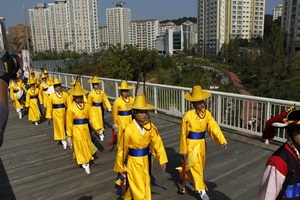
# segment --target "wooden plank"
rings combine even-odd
[[[53,140],[53,125],[47,126],[45,122],[36,126],[27,121],[27,115],[21,121],[11,106],[10,113],[3,146],[0,150],[0,199],[67,199],[97,199],[102,200],[119,198],[115,193],[114,183],[116,179],[116,174],[113,170],[116,148],[112,151],[108,144],[111,138],[110,129],[112,119],[110,113],[105,113],[105,120],[107,125],[105,141],[101,142],[94,134],[93,141],[99,149],[95,159],[91,165],[91,174],[86,175],[83,169],[77,166],[70,150],[65,150]],[[206,137],[207,147],[207,158],[205,172],[205,179],[209,189],[208,193],[212,199],[256,199],[259,183],[263,173],[266,160],[272,151],[260,146],[255,138],[243,138],[241,143],[235,133],[226,133],[229,149],[225,151],[211,140],[208,133]],[[181,165],[181,157],[179,153],[180,119],[167,116],[155,115],[151,112],[151,119],[157,127],[165,145],[169,160],[166,172],[162,172],[157,162],[153,165],[154,175],[158,186],[152,186],[152,199],[156,200],[199,199],[199,195],[191,191],[184,195],[180,195],[176,193],[181,187],[181,181],[179,175],[175,168]]]

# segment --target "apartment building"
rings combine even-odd
[[[232,39],[238,38],[243,39],[248,39],[259,37],[263,37],[264,24],[265,4],[265,0],[214,0],[206,1],[198,0],[198,49],[204,54],[217,54],[221,49],[223,44],[228,43]]]
[[[283,9],[282,14],[281,27],[285,33],[287,37],[287,41],[288,47],[290,46],[298,51],[300,50],[300,2],[295,0],[284,0],[283,3]]]
[[[6,32],[5,19],[4,17],[0,17],[0,50],[6,49],[7,51],[7,41]]]
[[[67,16],[69,48],[70,50],[80,52],[94,52],[99,50],[99,45],[98,10],[98,0],[68,0],[66,5],[67,7]]]
[[[283,6],[284,5],[280,4],[274,8],[273,11],[273,21],[277,20],[278,18],[282,16],[282,12]]]
[[[128,44],[130,44],[129,37],[129,30],[131,19],[131,10],[123,7],[124,2],[115,2],[115,7],[106,9],[107,33],[108,31],[108,44],[111,45],[116,45],[120,44],[122,46]]]
[[[30,27],[31,27],[32,39],[33,47],[34,51],[38,52],[43,51],[50,50],[50,42],[49,25],[48,20],[49,22],[49,13],[45,3],[38,3],[36,7],[33,9],[29,9]]]
[[[159,25],[159,21],[155,19],[149,19],[147,20],[139,20],[131,21],[129,31],[129,43],[141,50],[143,49],[147,49],[151,50],[151,49],[155,48],[155,42],[157,35],[158,37]]]
[[[26,26],[22,24],[19,24],[15,26],[8,27],[8,35],[7,33],[8,47],[10,52],[16,52],[21,49],[27,49],[27,37],[28,39],[28,46],[31,42],[31,35],[30,26]],[[26,32],[27,30],[27,34],[26,36]]]
[[[93,52],[99,49],[98,13],[97,0],[54,0],[54,2],[47,5],[44,3],[38,3],[34,9],[29,9],[30,24],[31,28],[34,50],[38,52],[40,51],[53,50],[61,51],[62,50],[68,50],[80,52]]]
[[[101,26],[103,27],[99,27],[99,43],[100,49],[108,49],[109,45],[108,47],[108,37],[107,26]]]
[[[49,15],[49,22],[48,20],[49,26],[50,45],[50,49],[54,49],[58,51],[68,49],[68,42],[69,44],[68,37],[68,30],[66,6],[67,1],[65,0],[61,0],[63,1],[56,1],[53,3],[49,3],[48,5]]]
[[[182,33],[183,39],[183,48],[187,50],[191,50],[193,48],[197,49],[198,48],[194,46],[197,44],[197,34],[198,36],[197,29],[197,24],[194,23],[190,21],[186,21],[181,25],[182,27],[183,35]]]
[[[167,31],[167,30],[171,29],[175,30],[176,28],[176,24],[173,22],[165,22],[163,23],[159,23],[159,35],[165,35]]]

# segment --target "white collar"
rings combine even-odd
[[[145,129],[139,125],[137,121],[134,119],[133,121],[136,125],[136,126],[142,135],[144,135],[145,131]]]

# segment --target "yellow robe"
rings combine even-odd
[[[22,100],[17,100],[16,98],[16,94],[18,91],[19,90],[23,90],[24,92],[24,96],[26,91],[26,87],[25,85],[21,79],[19,79],[18,82],[14,82],[12,81],[10,85],[10,98],[13,99],[13,105],[16,109],[21,108],[19,109],[23,109],[25,105],[25,102],[20,101]]]
[[[128,102],[125,102],[122,97],[121,95],[120,97],[115,100],[113,104],[112,114],[114,123],[118,125],[117,144],[118,147],[121,135],[122,134],[124,129],[128,124],[132,122],[132,115],[118,115],[119,111],[131,111],[132,109],[127,107],[126,104],[132,104],[134,103],[134,99],[132,97],[128,97]]]
[[[44,108],[47,108],[47,105],[49,101],[49,96],[47,92],[47,90],[49,86],[49,85],[44,82],[41,83],[39,89],[40,87],[40,95],[39,93],[41,101],[40,103],[43,104]]]
[[[39,95],[39,89],[37,88],[31,89],[33,88],[29,88],[26,95],[26,105],[24,106],[28,107],[28,120],[34,122],[36,122],[40,120],[41,114],[38,106],[39,100],[38,93]]]
[[[181,125],[180,146],[180,154],[187,154],[187,162],[186,170],[187,180],[194,182],[194,190],[200,190],[207,189],[206,185],[204,181],[204,172],[206,157],[206,144],[205,139],[189,139],[188,136],[190,132],[204,132],[207,130],[210,136],[214,142],[220,145],[223,144],[228,144],[219,126],[211,114],[208,110],[205,111],[206,113],[205,117],[202,119],[198,116],[195,110],[190,110],[185,113],[182,119]]]
[[[90,120],[91,118],[90,111],[91,107],[88,104],[84,103],[84,107],[83,109],[79,109],[74,101],[67,109],[66,124],[67,135],[71,137],[72,137],[73,143],[73,147],[76,160],[78,165],[88,163],[92,160],[94,159],[92,155],[96,153],[97,149],[91,140],[91,137],[88,125],[88,123],[80,124],[76,124],[76,120],[84,119],[86,120]],[[91,123],[92,127],[94,128],[93,124]]]
[[[129,149],[142,149],[150,146],[150,150],[155,156],[160,165],[168,162],[168,160],[164,146],[161,138],[154,124],[149,123],[145,125],[148,130],[144,129],[144,134],[143,136],[135,120],[132,121],[125,129],[124,133],[121,136],[120,145],[118,146],[118,150],[116,156],[114,167],[114,172],[127,172],[127,181],[129,181],[130,187],[125,196],[126,200],[131,193],[133,199],[140,200],[151,200],[151,194],[150,179],[149,170],[148,155],[142,156],[132,156],[128,154]],[[123,164],[125,159],[127,159],[127,163]]]
[[[102,112],[101,106],[98,104],[101,104],[107,108],[107,109],[111,109],[112,108],[110,103],[105,93],[101,90],[99,90],[99,94],[97,94],[95,90],[93,90],[89,93],[88,98],[88,103],[91,107],[91,114],[92,116],[91,121],[92,121],[91,123],[95,124],[95,126],[99,129],[93,129],[95,130],[99,130],[104,131],[103,121]]]
[[[59,97],[56,91],[49,96],[49,100],[46,114],[46,118],[51,119],[53,119],[54,135],[54,140],[65,140],[66,138],[65,128],[66,120],[66,110],[69,96],[66,92],[62,92]]]

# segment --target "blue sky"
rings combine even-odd
[[[180,18],[185,16],[190,17],[196,17],[197,9],[197,0],[133,0],[122,0],[127,3],[123,6],[131,9],[132,20],[143,19],[156,19],[160,20],[171,19],[175,19]],[[28,25],[29,25],[28,9],[33,8],[40,2],[49,3],[53,3],[55,0],[1,0],[0,9],[0,16],[6,17],[6,27],[13,26],[20,24],[25,24],[23,8],[23,4],[25,5]],[[106,8],[109,8],[115,6],[111,3],[120,0],[98,0],[99,25],[103,26],[106,22],[106,17],[105,12]],[[274,7],[282,2],[282,0],[266,0],[266,13],[271,14]]]

